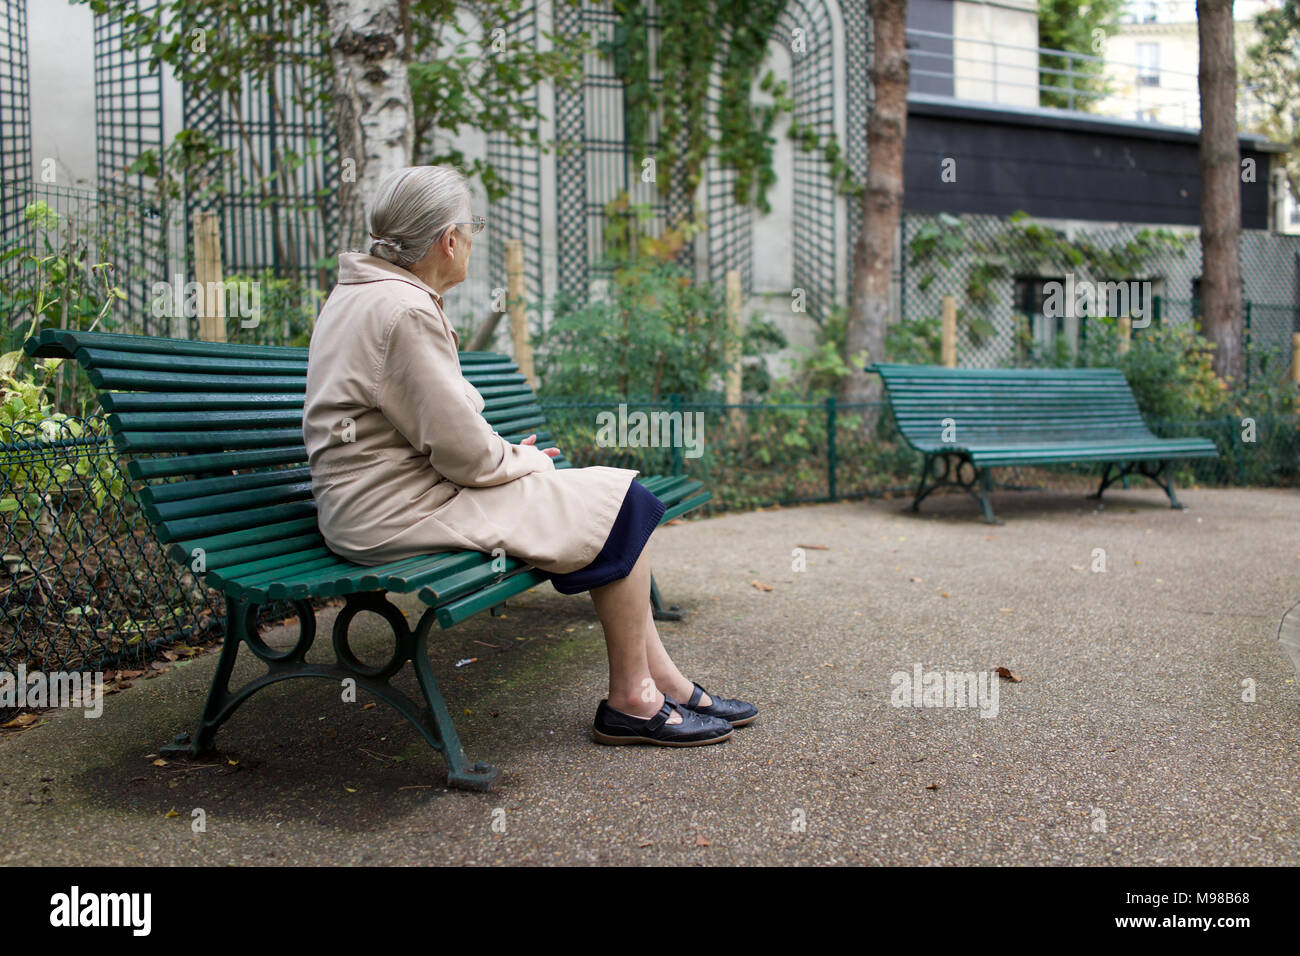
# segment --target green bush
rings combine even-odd
[[[1118,329],[1114,319],[1104,318],[1089,321],[1085,348],[1076,363],[1089,367],[1118,367],[1124,374],[1146,418],[1167,421],[1194,421],[1214,417],[1221,413],[1225,399],[1225,386],[1212,369],[1213,345],[1201,336],[1191,324],[1181,324],[1145,328],[1132,333],[1128,352],[1120,355]]]
[[[234,274],[225,278],[227,341],[305,347],[309,344],[314,322],[325,297],[325,293],[294,278],[279,277],[269,270],[256,274]],[[254,290],[252,316],[240,315],[241,288]],[[245,290],[243,297],[245,306],[250,297]]]
[[[942,326],[940,317],[929,317],[898,322],[889,325],[886,332],[885,350],[889,362],[909,364],[939,364],[941,360],[942,336]]]

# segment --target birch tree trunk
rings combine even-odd
[[[1233,33],[1232,0],[1197,0],[1199,51],[1199,86],[1201,109],[1200,162],[1201,188],[1201,237],[1203,261],[1201,283],[1202,328],[1204,336],[1216,344],[1213,367],[1220,376],[1240,381],[1244,370],[1242,346],[1242,290],[1240,264],[1240,164],[1236,115],[1236,69]]]
[[[869,362],[883,361],[893,272],[895,268],[895,240],[900,225],[903,197],[903,167],[909,69],[905,39],[906,0],[873,0],[871,5],[872,49],[871,75],[875,96],[868,123],[869,170],[863,201],[863,226],[854,246],[848,325],[846,332],[846,356],[867,352]],[[881,397],[880,379],[858,367],[842,383],[841,395],[844,401],[875,401]]]
[[[328,0],[331,55],[334,75],[334,95],[340,162],[340,248],[366,250],[369,246],[366,214],[383,178],[392,171],[411,164],[414,138],[413,107],[407,72],[409,49],[409,20],[406,0]]]

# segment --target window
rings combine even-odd
[[[1063,276],[1016,276],[1015,281],[1015,312],[1027,321],[1027,327],[1019,335],[1018,349],[1032,351],[1034,357],[1051,356],[1062,350],[1076,353],[1078,323],[1074,316],[1073,303],[1065,301],[1065,290],[1072,287]],[[1048,291],[1054,291],[1055,296],[1049,309]]]
[[[1136,47],[1137,63],[1137,83],[1142,86],[1160,86],[1159,67],[1159,43],[1137,43]]]
[[[1114,320],[1122,315],[1131,317],[1131,336],[1140,336],[1146,329],[1158,327],[1162,321],[1157,300],[1163,298],[1164,279],[1112,279],[1092,281],[1075,276],[1055,277],[1022,275],[1015,278],[1015,313],[1028,325],[1022,325],[1017,344],[1024,358],[1060,362],[1078,354],[1101,323],[1114,326]]]

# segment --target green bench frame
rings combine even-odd
[[[879,363],[866,368],[882,376],[893,417],[906,442],[923,455],[922,471],[910,510],[918,511],[922,501],[936,489],[947,486],[963,489],[980,504],[986,523],[998,523],[991,504],[992,468],[1036,464],[1098,462],[1104,466],[1098,490],[1089,497],[1099,499],[1110,485],[1134,475],[1149,478],[1165,491],[1173,508],[1185,507],[1177,500],[1170,465],[1175,460],[1219,456],[1210,438],[1159,439],[1147,428],[1128,383],[1119,369],[979,369]]]
[[[212,751],[217,730],[258,690],[289,678],[349,679],[401,713],[446,760],[450,786],[488,790],[500,775],[489,763],[469,763],[429,663],[426,646],[435,623],[447,629],[484,610],[498,614],[507,599],[550,580],[542,572],[515,558],[470,551],[442,552],[369,567],[354,564],[328,550],[319,532],[302,429],[308,349],[247,345],[47,329],[23,343],[28,355],[76,360],[97,389],[117,453],[125,458],[146,518],[170,557],[225,595],[228,633],[195,734],[181,734],[164,752],[197,757]],[[510,357],[492,352],[462,352],[462,370],[485,398],[484,417],[505,439],[516,442],[535,432],[539,449],[556,446],[534,392]],[[360,611],[373,611],[389,622],[397,642],[391,659],[373,667],[359,661],[348,641],[349,625]],[[668,505],[661,524],[694,509],[712,498],[699,481],[678,475],[637,478]],[[292,602],[300,624],[296,643],[288,650],[269,648],[258,632],[258,608],[272,601]],[[307,662],[317,631],[312,597],[345,597],[331,633],[335,663]],[[229,686],[237,656],[243,645],[266,665],[266,672],[234,691]],[[428,606],[413,629],[386,593],[415,593]],[[409,660],[413,665],[422,700],[415,700],[390,682]],[[656,619],[681,619],[678,607],[665,607],[652,577],[650,596]],[[555,459],[556,468],[573,467],[562,455]]]

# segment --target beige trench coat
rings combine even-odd
[[[483,397],[460,373],[457,334],[443,311],[440,295],[409,271],[367,254],[347,252],[339,254],[339,278],[317,318],[310,343],[303,428],[321,532],[329,548],[357,564],[375,565],[411,556],[448,550],[504,551],[548,572],[565,573],[588,565],[602,548],[637,470],[601,466],[560,469],[538,448],[509,443],[482,417]]]

